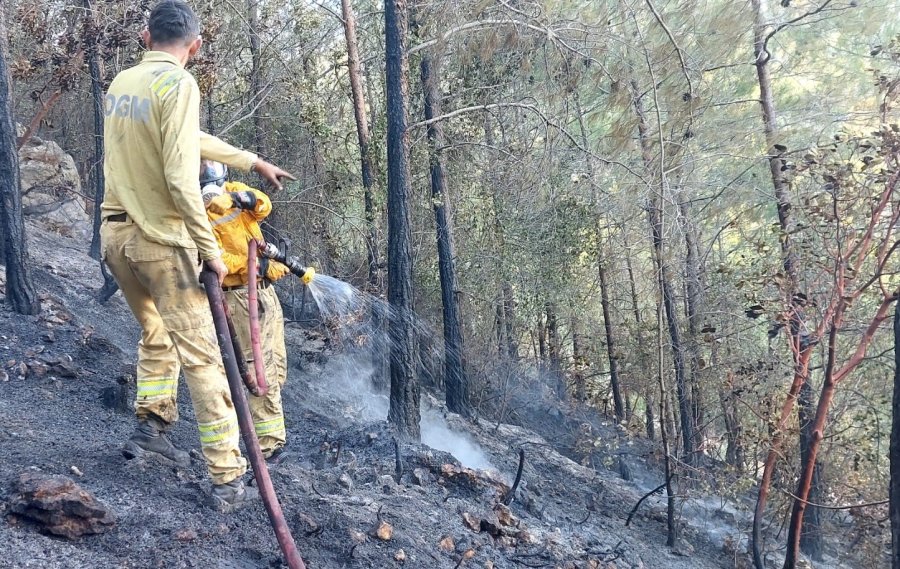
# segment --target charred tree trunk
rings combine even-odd
[[[609,307],[609,298],[605,267],[601,259],[598,263],[598,275],[600,283],[601,293],[601,300],[605,331],[607,343],[607,349],[609,361],[610,379],[616,418],[621,423],[625,418],[625,410],[621,393],[618,370],[618,364],[617,360],[618,356],[616,349],[617,344],[614,336],[611,315]]]
[[[719,389],[719,394],[726,431],[726,463],[735,468],[738,472],[742,472],[745,460],[744,455],[742,426],[735,399],[736,395],[734,383],[735,377],[733,372],[728,371],[726,385]],[[717,369],[715,362],[712,368]]]
[[[601,292],[601,301],[603,314],[610,374],[610,382],[613,399],[614,409],[617,421],[621,422],[626,419],[627,409],[623,402],[618,369],[615,334],[609,308],[609,298],[601,237],[603,230],[598,220],[597,229],[597,263]],[[580,130],[582,145],[587,149],[589,143],[578,92],[574,91],[573,96]],[[588,160],[592,192],[596,200],[595,175],[595,169],[593,159]],[[635,309],[637,302],[635,294]]]
[[[500,186],[495,169],[487,168],[483,177],[483,185],[490,190],[491,202],[493,206],[493,217],[496,239],[495,250],[500,266],[497,272],[499,279],[499,291],[498,304],[500,317],[498,334],[500,354],[514,361],[518,360],[518,346],[515,322],[515,302],[512,288],[507,271],[505,233],[502,217],[503,203],[498,193]],[[485,112],[483,119],[483,125],[485,137],[485,145],[489,152],[494,148],[494,133],[491,123],[491,116]]]
[[[366,227],[367,245],[368,277],[367,282],[371,293],[377,289],[378,256],[377,251],[377,229],[375,221],[374,192],[376,191],[373,163],[370,146],[370,132],[362,81],[363,73],[359,55],[355,19],[350,0],[341,0],[344,28],[348,57],[348,69],[360,154],[362,180],[364,192],[364,207]]]
[[[665,191],[665,177],[663,173],[658,196],[655,191],[648,203],[648,216],[654,257],[659,273],[660,285],[673,357],[674,372],[683,447],[684,461],[690,464],[694,461],[695,442],[693,428],[693,414],[690,394],[685,375],[684,348],[680,330],[676,299],[668,264],[666,260],[663,227],[662,195]],[[648,172],[653,172],[653,155],[650,147],[649,132],[638,85],[632,80],[632,89],[633,103],[638,120],[638,131],[644,165]],[[665,164],[661,163],[659,167],[662,173],[665,169]]]
[[[654,404],[652,395],[648,394],[645,398],[645,426],[647,437],[650,441],[655,441],[656,432],[655,427],[656,420],[654,414]]]
[[[580,326],[577,317],[573,317],[570,322],[572,337],[572,343],[573,365],[572,377],[575,388],[575,397],[578,402],[584,402],[587,398],[587,394],[584,371],[587,364],[587,359],[583,351],[583,343],[580,332]]]
[[[890,443],[890,452],[889,513],[892,539],[891,558],[891,569],[900,569],[900,301],[895,306],[893,326],[895,368],[893,386],[891,434]]]
[[[415,340],[414,331],[409,319],[413,309],[411,235],[409,206],[410,198],[410,183],[408,124],[408,63],[406,46],[408,23],[406,0],[385,0],[385,32],[388,178],[388,300],[395,313],[389,324],[391,344],[390,351],[390,404],[388,420],[404,438],[420,440],[419,382],[415,374]]]
[[[264,105],[260,100],[264,95],[262,91],[262,55],[260,47],[259,26],[259,0],[247,0],[248,20],[248,34],[251,59],[251,67],[249,76],[250,90],[250,99],[253,109],[252,114],[254,145],[256,153],[267,158],[267,144],[264,120]]]
[[[515,330],[515,303],[512,288],[508,281],[504,281],[501,287],[502,299],[503,320],[505,329],[504,331],[505,343],[505,354],[510,360],[514,361],[518,360],[519,355],[518,350],[517,334]]]
[[[663,332],[663,306],[657,306],[657,354],[659,395],[660,399],[661,437],[664,459],[664,472],[666,479],[667,507],[667,547],[673,547],[677,544],[677,529],[675,493],[674,484],[675,472],[671,462],[670,438],[668,430],[670,412],[667,395],[669,391],[666,387],[665,376],[665,361],[662,336]],[[660,289],[662,289],[662,281],[660,281]]]
[[[98,37],[95,15],[91,0],[83,0],[85,26],[84,30],[88,63],[91,81],[91,89],[94,119],[94,152],[93,161],[90,171],[90,178],[93,183],[94,193],[93,224],[92,239],[89,251],[90,256],[96,260],[100,260],[100,242],[101,204],[104,198],[103,145],[104,111],[104,98],[102,82],[102,73],[100,63]]]
[[[627,239],[627,235],[623,228],[622,233],[625,250],[625,258],[626,268],[629,280],[629,287],[631,299],[632,309],[639,336],[641,333],[641,326],[642,320],[633,268],[629,252],[630,248]],[[652,441],[655,440],[656,433],[655,428],[654,405],[652,391],[648,389],[644,395],[645,403],[645,425],[647,437]]]
[[[16,126],[13,111],[12,89],[8,63],[8,55],[6,7],[0,4],[0,238],[2,238],[6,281],[6,297],[14,311],[21,314],[32,315],[39,313],[40,305],[31,275],[21,200],[20,176],[17,151]]]
[[[351,0],[341,0],[342,12],[348,57],[348,69],[360,155],[361,173],[364,195],[364,213],[366,229],[366,244],[368,271],[367,280],[368,293],[378,294],[378,238],[375,205],[376,180],[370,142],[371,138],[366,106],[366,101],[363,90],[363,71],[358,51],[355,16],[351,4]],[[380,392],[386,388],[384,371],[386,362],[382,350],[377,348],[372,353],[375,372],[373,376],[373,384]],[[378,311],[372,310],[373,329],[382,331],[384,324]]]
[[[427,134],[431,146],[430,163],[432,202],[434,208],[443,312],[444,356],[444,379],[446,403],[450,411],[466,416],[470,414],[467,377],[464,368],[463,341],[461,319],[457,296],[458,291],[455,266],[453,238],[450,216],[449,200],[443,156],[444,136],[440,120],[429,124]],[[424,109],[426,121],[441,116],[440,60],[427,54],[422,57],[420,66],[424,97]]]
[[[546,303],[545,305],[548,352],[549,363],[551,376],[558,399],[562,401],[566,399],[567,393],[567,389],[566,382],[563,371],[561,351],[561,344],[558,327],[556,307],[551,303]]]
[[[545,365],[547,361],[547,340],[546,327],[544,319],[544,315],[539,313],[538,316],[537,326],[538,346],[538,356],[541,367]]]
[[[695,226],[690,217],[690,206],[685,202],[681,202],[680,208],[685,238],[686,255],[685,259],[686,291],[686,309],[688,324],[688,336],[687,347],[691,380],[690,384],[691,388],[692,420],[696,447],[702,447],[704,439],[702,427],[705,421],[700,376],[700,346],[699,341],[700,319],[699,310],[703,303],[703,287],[701,281],[702,268],[700,264],[700,255],[697,243],[698,239]]]

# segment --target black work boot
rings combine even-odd
[[[283,447],[279,447],[273,451],[271,455],[265,459],[266,463],[270,466],[276,466],[290,461],[294,458],[294,454]]]
[[[257,489],[245,485],[242,480],[239,478],[230,482],[213,486],[211,497],[211,504],[214,508],[223,513],[230,513],[254,501],[259,499],[259,493]]]
[[[161,431],[155,420],[141,420],[135,432],[123,447],[122,452],[126,459],[131,459],[144,456],[150,453],[163,457],[185,467],[190,465],[190,457],[188,453],[175,447],[168,438],[165,433]]]

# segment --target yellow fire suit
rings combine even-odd
[[[269,388],[266,396],[258,397],[247,394],[256,432],[263,454],[267,457],[286,444],[286,434],[281,392],[287,373],[287,360],[282,309],[274,288],[270,283],[288,274],[287,266],[270,260],[265,279],[258,279],[258,295],[261,345],[266,377]],[[225,299],[233,318],[235,327],[250,373],[254,373],[252,348],[250,338],[248,292],[248,245],[251,240],[263,238],[258,222],[268,216],[272,209],[271,201],[264,193],[237,182],[226,182],[224,192],[252,192],[256,197],[255,207],[251,210],[232,208],[222,214],[207,212],[219,245],[223,252],[222,258],[229,272],[223,284]]]
[[[101,230],[103,256],[142,329],[138,350],[136,412],[139,419],[154,417],[169,425],[178,419],[176,399],[178,377],[183,367],[198,425],[201,447],[214,484],[228,483],[244,474],[248,465],[240,453],[237,419],[226,380],[209,307],[198,278],[201,260],[218,259],[220,252],[199,193],[199,167],[201,155],[249,170],[257,157],[200,132],[199,119],[200,94],[195,80],[174,57],[162,52],[147,51],[141,63],[116,75],[105,98],[105,199],[100,208],[104,219]]]

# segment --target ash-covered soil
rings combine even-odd
[[[299,328],[288,329],[291,373],[284,395],[290,442],[297,460],[272,469],[272,477],[297,544],[310,569],[414,567],[419,568],[709,568],[735,566],[706,533],[685,527],[686,544],[673,551],[665,546],[664,502],[650,498],[628,528],[624,519],[645,490],[611,470],[586,468],[562,456],[543,438],[524,428],[481,420],[473,423],[442,412],[436,400],[425,398],[435,408],[424,413],[422,445],[401,444],[399,482],[393,435],[383,422],[385,402],[365,388],[366,367],[348,356],[329,354],[320,337]],[[154,460],[125,460],[118,450],[135,426],[126,398],[132,397],[137,328],[119,294],[103,307],[93,299],[102,282],[97,266],[74,241],[29,226],[37,283],[44,296],[42,314],[36,318],[16,315],[0,302],[0,501],[6,501],[18,476],[28,468],[69,476],[115,512],[117,524],[108,532],[71,541],[42,534],[36,526],[9,516],[0,521],[1,566],[19,568],[190,568],[241,569],[282,567],[280,552],[261,503],[226,516],[204,505],[209,483],[198,450],[199,442],[186,390],[179,393],[181,418],[172,435],[177,446],[193,450],[189,469]],[[527,454],[522,485],[508,509],[499,504],[516,472],[519,447]],[[639,478],[656,479],[660,474],[641,471]],[[463,467],[452,452],[480,471]],[[635,461],[631,469],[647,468]]]

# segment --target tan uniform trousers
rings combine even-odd
[[[284,333],[284,320],[281,305],[273,286],[258,291],[261,348],[265,364],[266,381],[269,387],[266,396],[258,397],[248,394],[248,400],[254,423],[255,429],[263,454],[267,457],[286,444],[286,434],[281,393],[287,374],[287,358]],[[225,292],[225,299],[231,313],[237,335],[251,375],[254,374],[254,361],[250,337],[248,293],[246,287]]]
[[[179,373],[183,369],[198,424],[201,446],[213,484],[225,484],[246,473],[247,465],[239,450],[239,431],[236,414],[225,375],[209,306],[203,287],[199,283],[199,266],[197,250],[169,246],[148,241],[137,226],[130,219],[122,222],[105,221],[101,228],[103,256],[142,330],[138,351],[136,413],[139,419],[156,417],[168,425],[178,420],[176,396]]]

